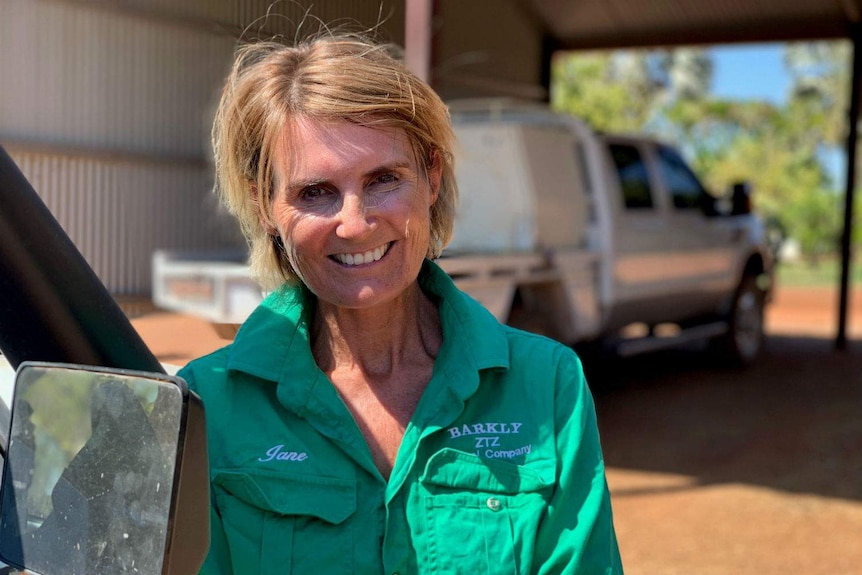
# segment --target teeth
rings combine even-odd
[[[332,257],[343,264],[352,266],[366,264],[379,260],[388,250],[392,243],[388,243],[373,250],[367,251],[363,253],[349,254],[337,254]]]

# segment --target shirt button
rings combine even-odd
[[[488,498],[486,502],[487,506],[490,510],[495,511],[495,512],[500,510],[502,506],[500,500],[492,497],[493,498]]]

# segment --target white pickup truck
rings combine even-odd
[[[763,340],[763,311],[769,295],[772,263],[761,220],[751,212],[747,187],[741,184],[725,197],[710,195],[674,148],[651,138],[596,133],[579,120],[553,113],[543,106],[499,101],[464,101],[450,105],[458,143],[455,168],[461,196],[453,241],[438,262],[460,287],[478,299],[502,321],[552,336],[568,344],[598,343],[624,356],[697,339],[709,339],[735,362],[746,364],[758,356]],[[159,307],[206,317],[229,336],[261,299],[261,293],[249,276],[241,254],[201,254],[161,251],[154,254],[154,301]]]

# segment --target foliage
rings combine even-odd
[[[786,211],[786,219],[793,226],[788,232],[799,241],[801,249],[811,263],[815,263],[825,256],[836,253],[839,248],[841,223],[839,217],[841,212],[839,195],[826,191],[816,191],[803,195],[795,201],[787,204]]]
[[[656,112],[661,110],[668,102],[678,98],[687,99],[701,98],[708,93],[713,66],[705,51],[698,49],[681,49],[676,51],[639,52],[635,51],[599,52],[575,56],[563,56],[555,59],[553,73],[555,80],[552,87],[552,104],[557,110],[577,116],[588,122],[594,129],[611,132],[626,132],[639,131],[655,119]]]
[[[679,145],[709,188],[721,194],[740,180],[753,184],[755,205],[762,214],[798,241],[805,255],[815,260],[836,249],[840,230],[841,196],[819,158],[825,148],[843,144],[846,123],[849,46],[847,42],[787,44],[784,61],[793,83],[786,104],[779,106],[767,102],[722,100],[710,94],[712,63],[706,50],[688,48],[673,51],[633,52],[612,52],[561,55],[553,62],[552,104],[557,110],[580,116],[597,130],[653,133]]]
[[[583,119],[595,129],[600,131],[623,132],[639,129],[645,122],[649,107],[651,87],[640,78],[628,78],[626,82],[615,77],[611,54],[595,54],[579,58],[559,58],[555,60],[554,73],[558,79],[553,88],[553,101],[559,109]]]
[[[819,132],[825,144],[842,145],[845,137],[850,80],[849,65],[851,54],[851,44],[847,42],[814,42],[790,44],[785,48],[785,65],[792,78],[791,117],[798,119],[811,119],[797,124],[804,132],[807,128]]]

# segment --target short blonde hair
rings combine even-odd
[[[280,239],[269,235],[266,224],[271,223],[274,176],[273,154],[278,140],[290,118],[300,116],[323,120],[342,120],[362,126],[403,129],[408,137],[420,167],[426,178],[431,168],[440,169],[441,177],[438,197],[430,211],[431,228],[427,257],[436,258],[451,239],[457,195],[452,152],[454,139],[447,107],[430,87],[407,69],[395,55],[393,46],[376,43],[360,35],[329,34],[306,39],[292,46],[271,42],[257,42],[240,46],[219,102],[212,133],[218,196],[238,221],[250,248],[250,264],[253,275],[265,289],[272,289],[285,282],[298,282],[299,278],[290,263]]]

